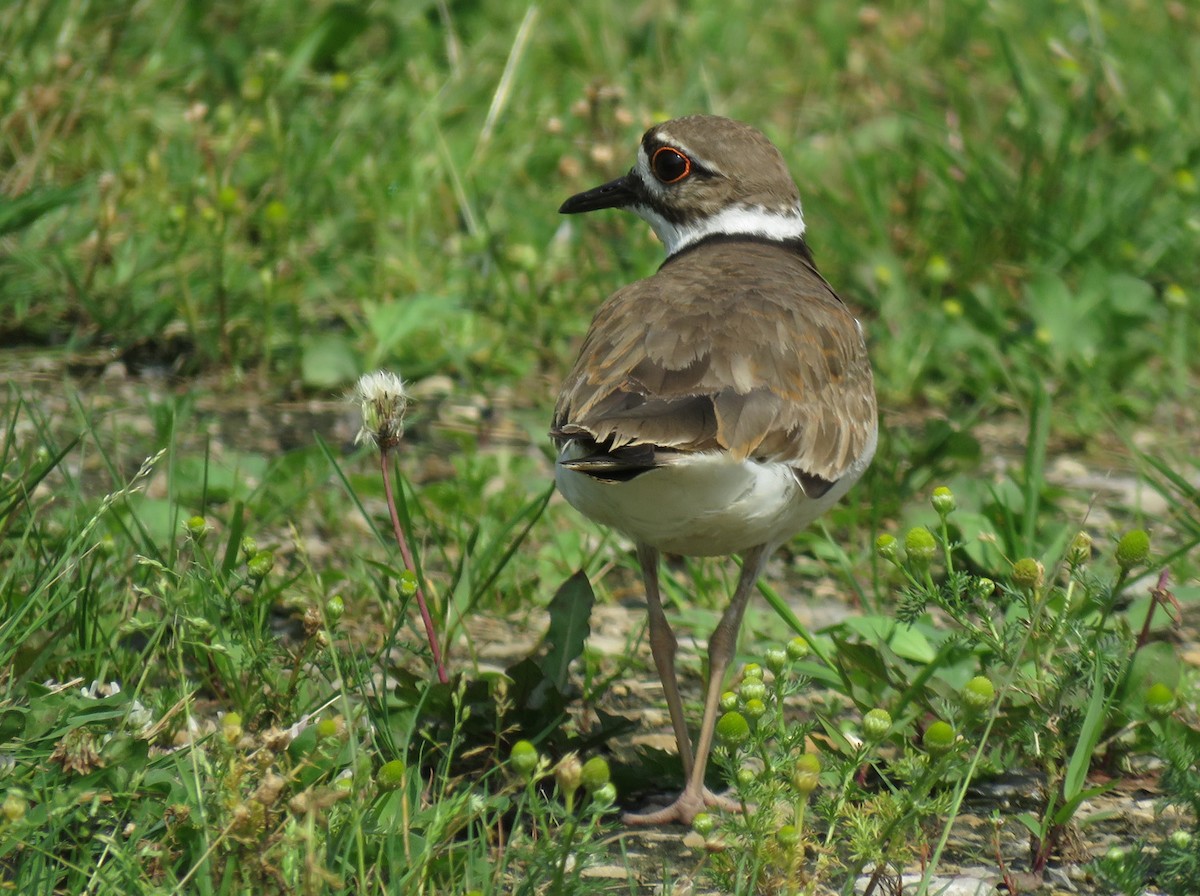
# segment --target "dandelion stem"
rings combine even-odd
[[[382,447],[379,453],[386,498],[395,538],[400,549],[404,564],[417,578],[415,595],[436,668],[438,678],[441,683],[448,683],[448,678],[444,665],[434,626],[410,549],[400,521],[394,497],[390,472],[389,451]]]

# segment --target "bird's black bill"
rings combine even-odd
[[[609,208],[618,208],[630,205],[637,199],[636,181],[632,172],[626,175],[594,188],[575,195],[566,200],[559,208],[561,214],[574,214]]]

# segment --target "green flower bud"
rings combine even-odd
[[[923,745],[928,752],[933,755],[943,755],[953,747],[956,737],[954,730],[949,723],[942,721],[936,721],[927,728],[923,737]]]
[[[941,254],[935,254],[928,259],[925,268],[925,274],[933,284],[943,284],[949,281],[952,273],[948,262]]]
[[[692,823],[693,830],[702,837],[706,837],[710,835],[715,831],[717,824],[715,817],[706,812],[701,812],[694,817]]]
[[[230,744],[235,743],[242,738],[243,731],[243,725],[242,718],[239,713],[233,712],[228,712],[223,715],[220,720],[222,737]]]
[[[1091,559],[1093,543],[1091,536],[1087,532],[1081,531],[1074,536],[1068,549],[1067,558],[1069,565],[1076,567],[1084,565]]]
[[[1041,588],[1044,583],[1044,567],[1040,562],[1032,558],[1024,558],[1019,560],[1013,565],[1012,578],[1014,584],[1026,590],[1036,590]]]
[[[218,192],[217,199],[217,203],[221,210],[227,212],[232,212],[237,210],[241,201],[241,197],[239,191],[234,187],[230,185],[225,185]]]
[[[274,564],[274,557],[272,552],[263,550],[257,553],[249,560],[247,567],[250,577],[256,580],[260,580],[266,577],[272,569]]]
[[[345,611],[344,599],[339,595],[334,595],[325,603],[325,616],[328,624],[333,625],[337,623],[342,617]]]
[[[8,823],[19,823],[25,816],[28,808],[28,801],[21,795],[9,790],[0,806],[0,813]]]
[[[407,598],[414,596],[417,590],[417,579],[414,572],[406,569],[400,574],[399,583],[399,591],[401,596]]]
[[[777,675],[785,669],[788,662],[788,655],[786,650],[781,648],[771,648],[766,651],[765,656],[765,664],[768,670]]]
[[[806,797],[819,786],[819,777],[822,766],[819,756],[812,753],[804,753],[796,758],[791,775],[791,783],[799,794]]]
[[[742,674],[743,681],[763,681],[763,669],[758,663],[748,663],[743,667]]]
[[[964,687],[960,695],[964,706],[968,711],[973,713],[982,711],[991,705],[995,697],[995,689],[991,681],[983,675],[972,678]]]
[[[875,545],[875,549],[878,556],[887,561],[895,561],[898,555],[898,544],[896,538],[889,534],[885,533],[878,536]]]
[[[249,558],[258,553],[258,548],[256,540],[252,537],[247,535],[242,538],[240,542],[240,551],[244,557]]]
[[[1193,838],[1192,834],[1185,830],[1176,830],[1170,835],[1169,840],[1174,847],[1181,850],[1185,850],[1189,848],[1192,842]]]
[[[184,525],[186,530],[190,537],[197,540],[202,540],[209,528],[206,520],[203,516],[195,515],[186,520]]]
[[[1147,711],[1152,717],[1162,718],[1168,715],[1174,710],[1176,703],[1176,697],[1171,688],[1162,682],[1153,684],[1146,690],[1145,703]]]
[[[1128,572],[1131,568],[1145,563],[1149,555],[1150,540],[1146,531],[1138,529],[1126,533],[1119,541],[1116,550],[1116,560],[1122,572]]]
[[[875,742],[884,738],[890,731],[893,723],[892,716],[883,708],[873,708],[864,715],[863,722],[863,731],[866,738],[870,741]]]
[[[762,701],[767,693],[766,686],[760,679],[744,680],[738,688],[739,697],[743,701],[748,702],[752,700],[757,700]]]
[[[779,844],[786,849],[793,849],[800,841],[799,833],[794,825],[788,824],[784,824],[776,833],[776,839]]]
[[[934,489],[931,498],[931,504],[935,510],[943,519],[956,509],[956,500],[951,490],[945,486],[940,486]]]
[[[588,759],[583,765],[581,773],[581,784],[589,793],[593,793],[601,787],[609,783],[611,777],[609,763],[602,757],[596,756]]]
[[[786,651],[789,658],[793,661],[799,660],[807,656],[809,650],[809,646],[806,640],[800,637],[795,637],[790,640],[786,646]]]
[[[740,704],[738,694],[732,691],[725,691],[721,696],[719,702],[719,707],[722,712],[728,712],[737,709]]]
[[[934,536],[925,527],[915,527],[906,534],[905,541],[905,548],[910,564],[919,569],[927,569],[935,557],[937,545]]]
[[[606,807],[612,805],[616,802],[617,794],[616,788],[610,781],[591,791],[591,796],[594,802],[600,806]]]
[[[563,756],[554,768],[555,779],[561,791],[568,797],[574,794],[578,789],[582,780],[582,765],[577,754],[572,752]]]
[[[750,727],[748,721],[740,712],[733,711],[724,713],[716,724],[716,736],[719,742],[731,749],[736,749],[743,745],[750,737]]]
[[[380,790],[389,791],[395,790],[403,786],[405,778],[406,766],[402,759],[394,759],[382,765],[376,774],[376,785]]]
[[[735,780],[739,787],[746,788],[753,784],[757,778],[757,773],[755,769],[749,766],[740,766],[735,773]]]
[[[971,593],[973,597],[978,600],[985,600],[994,593],[996,586],[994,581],[985,577],[979,577],[971,580],[970,587]]]
[[[744,712],[749,719],[757,720],[767,713],[767,708],[763,700],[757,698],[753,698],[746,701]]]
[[[509,757],[512,768],[522,777],[528,778],[536,768],[539,762],[539,754],[534,745],[529,740],[520,740],[513,746]]]
[[[318,738],[325,739],[340,738],[344,731],[344,721],[336,717],[334,718],[322,718],[316,724],[315,728]]]

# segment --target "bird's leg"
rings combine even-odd
[[[652,653],[666,699],[685,778],[690,778],[693,765],[693,754],[677,680],[675,665],[677,642],[663,609],[659,588],[658,570],[659,552],[652,547],[640,543],[636,549],[643,576],[647,596],[649,636]]]
[[[704,783],[707,762],[711,749],[725,675],[735,653],[737,637],[747,605],[770,552],[766,545],[751,548],[743,557],[743,564],[735,592],[709,641],[709,678],[706,690],[704,714],[696,750],[684,791],[673,804],[660,811],[643,815],[626,815],[624,819],[629,824],[661,824],[675,822],[688,825],[706,806],[738,808],[735,804],[708,791]]]

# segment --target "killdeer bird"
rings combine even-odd
[[[663,811],[625,817],[628,823],[688,823],[706,806],[724,804],[704,786],[720,696],[746,606],[770,554],[841,498],[869,465],[877,443],[877,413],[871,369],[861,327],[815,266],[806,242],[799,194],[779,151],[758,129],[719,116],[689,116],[659,124],[644,133],[634,167],[626,175],[565,200],[559,212],[572,214],[610,208],[627,208],[648,222],[665,246],[667,259],[655,274],[618,290],[598,310],[556,404],[551,435],[559,449],[555,476],[562,495],[582,513],[634,540],[647,594],[650,644],[667,702],[686,781],[682,795]],[[703,718],[694,750],[688,733],[675,671],[676,640],[665,615],[658,586],[659,552],[696,556],[741,554],[742,566],[736,589],[709,642],[709,671]]]

